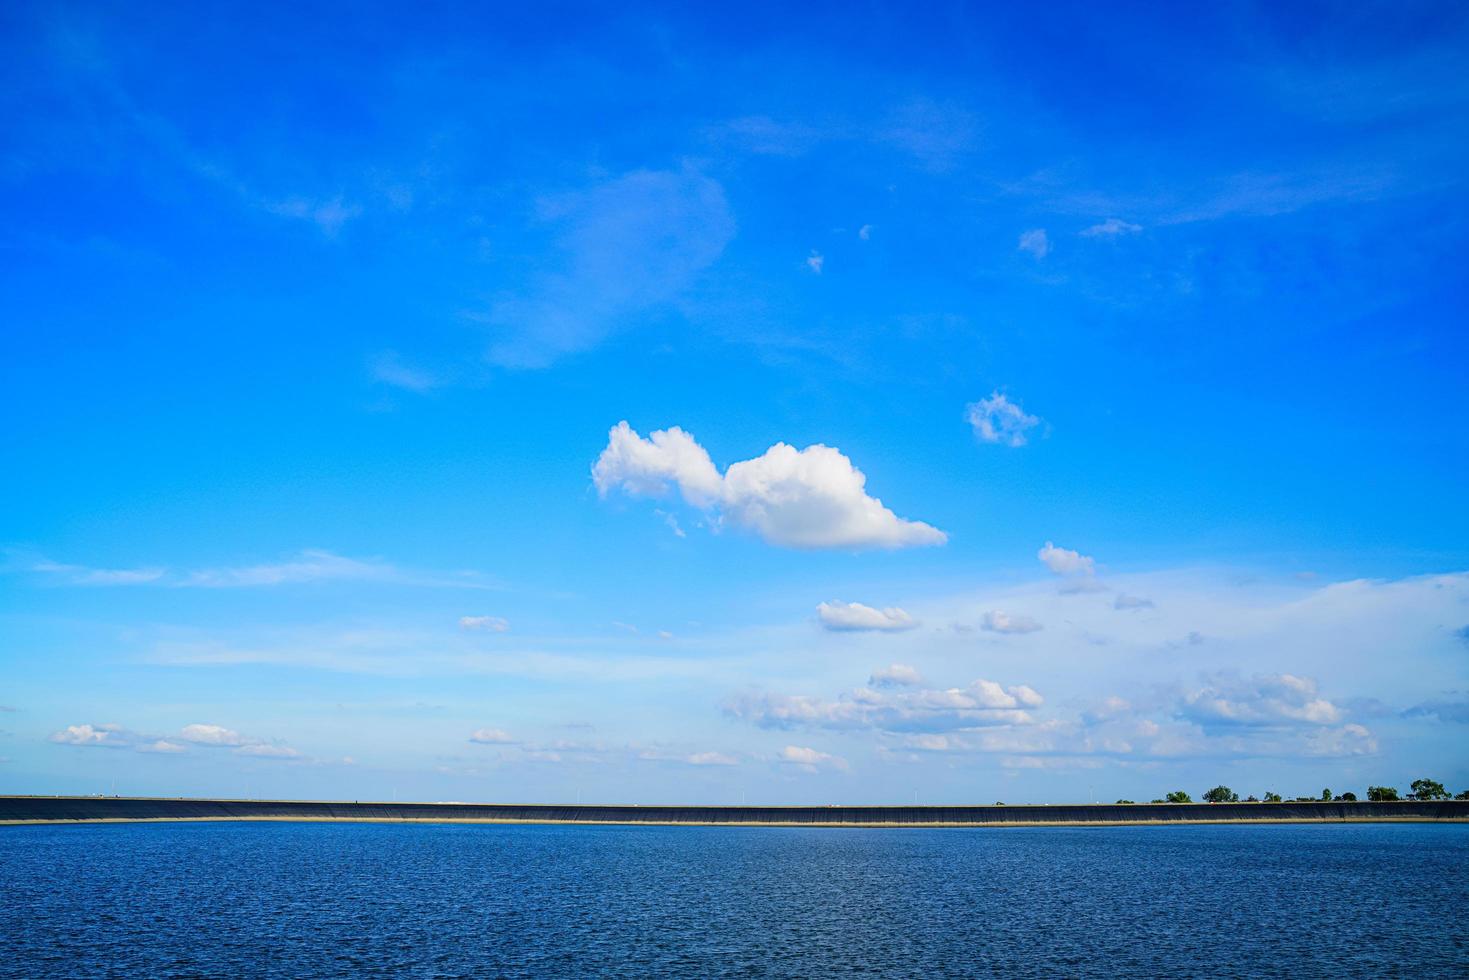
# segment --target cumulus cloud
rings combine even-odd
[[[735,757],[725,753],[711,751],[692,753],[682,758],[685,763],[695,766],[734,766],[739,764],[739,760]]]
[[[48,739],[53,743],[77,746],[98,747],[121,747],[129,743],[131,737],[120,726],[113,724],[94,725],[90,724],[71,725],[52,734]]]
[[[1065,580],[1060,591],[1067,593],[1090,592],[1101,590],[1105,587],[1096,578],[1095,560],[1076,551],[1057,547],[1051,541],[1047,541],[1043,547],[1037,552],[1037,556],[1051,572]]]
[[[1185,695],[1179,707],[1181,716],[1207,726],[1246,726],[1294,724],[1329,725],[1340,723],[1345,715],[1344,709],[1319,696],[1315,679],[1282,673],[1239,678],[1222,675],[1213,678],[1204,686]]]
[[[1019,236],[1018,245],[1018,250],[1028,253],[1038,260],[1043,258],[1049,253],[1051,246],[1046,231],[1042,229],[1032,229],[1024,232]]]
[[[727,714],[765,728],[784,729],[801,727],[839,730],[916,731],[949,731],[997,725],[1025,724],[1032,721],[1024,709],[1038,707],[1043,701],[1037,692],[1023,685],[1006,688],[994,682],[980,679],[963,688],[931,689],[909,686],[888,689],[858,688],[831,700],[805,695],[791,696],[763,693],[735,697],[725,703]]]
[[[966,409],[966,418],[979,439],[987,443],[1002,444],[1017,448],[1027,444],[1027,432],[1041,423],[1040,417],[1024,413],[1020,406],[1010,401],[1006,395],[996,390],[989,397],[968,405]]]
[[[1142,230],[1140,225],[1127,222],[1117,218],[1110,218],[1100,223],[1089,227],[1079,232],[1079,236],[1096,238],[1100,237],[1113,238],[1138,232]]]
[[[152,754],[176,754],[186,752],[186,747],[177,743],[163,739],[160,739],[144,743],[137,746],[137,751]]]
[[[472,732],[469,737],[469,741],[479,744],[512,744],[516,741],[509,733],[502,729],[496,728],[481,728]]]
[[[237,732],[222,726],[206,724],[190,724],[181,729],[179,737],[195,744],[215,746],[242,746],[251,741]]]
[[[1013,616],[1002,611],[994,610],[984,614],[981,621],[981,628],[987,631],[1009,634],[1024,634],[1038,631],[1043,628],[1041,624],[1032,618],[1021,615]]]
[[[787,746],[780,751],[779,760],[783,763],[794,765],[806,771],[816,771],[823,768],[842,770],[848,770],[848,763],[842,758],[809,747]]]
[[[508,621],[500,617],[484,615],[462,616],[458,621],[461,629],[468,631],[477,631],[501,633],[508,631],[510,627]]]
[[[880,668],[872,673],[869,679],[869,685],[874,688],[887,688],[921,686],[923,680],[918,670],[912,666],[901,664],[894,664],[884,668]]]
[[[897,607],[878,609],[855,602],[850,603],[834,601],[820,603],[817,608],[818,618],[826,629],[833,631],[900,631],[914,628],[919,625],[905,610]]]
[[[858,231],[858,238],[864,241],[870,240],[872,229],[873,231],[873,226],[869,224],[863,224]]]
[[[840,548],[896,548],[944,544],[945,533],[927,524],[900,518],[865,490],[866,477],[838,450],[819,444],[800,450],[780,442],[755,459],[734,463],[721,475],[704,449],[690,435],[677,427],[654,432],[645,440],[624,421],[610,429],[608,444],[593,466],[593,482],[603,496],[617,489],[639,496],[662,496],[675,486],[688,504],[708,512],[718,526],[727,525],[754,532],[773,545],[805,549]]]
[[[1095,560],[1091,557],[1082,555],[1077,551],[1056,547],[1051,541],[1047,541],[1043,547],[1038,551],[1037,556],[1053,574],[1065,577],[1082,576],[1091,576],[1095,574]]]

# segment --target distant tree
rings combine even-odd
[[[1162,799],[1154,799],[1149,802],[1155,804],[1160,804],[1166,802]]]
[[[1130,805],[1134,804],[1134,801],[1126,799],[1118,799],[1116,802],[1117,805]]]
[[[1320,800],[1326,802],[1332,801],[1333,797],[1332,791],[1328,788],[1324,788]]]
[[[1465,790],[1457,794],[1454,798],[1456,800],[1469,800],[1469,790]]]
[[[1227,786],[1219,785],[1205,792],[1202,796],[1203,801],[1210,803],[1239,802],[1239,796]],[[1187,802],[1183,800],[1178,802]]]
[[[1294,802],[1317,802],[1316,798],[1311,796],[1299,796],[1294,798]]]
[[[1369,786],[1367,792],[1367,800],[1374,802],[1380,802],[1397,801],[1399,798],[1397,790],[1393,787]]]
[[[1264,796],[1264,802],[1269,803],[1278,803],[1282,802],[1282,798],[1280,794],[1275,793],[1271,791],[1267,791]]]
[[[1357,800],[1355,793],[1348,791],[1335,798],[1339,801],[1350,802],[1356,802]]]
[[[1180,790],[1166,794],[1166,802],[1171,803],[1191,803],[1193,799],[1184,791]]]
[[[1252,794],[1246,798],[1245,802],[1254,803],[1261,802]]]
[[[1442,783],[1427,779],[1418,779],[1411,783],[1411,792],[1407,799],[1423,801],[1446,799],[1450,797]]]
[[[997,806],[1005,806],[1005,804],[1001,801],[996,801],[994,805]]]

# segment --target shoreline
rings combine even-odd
[[[306,822],[528,825],[914,828],[1159,826],[1185,824],[1432,823],[1469,823],[1469,801],[1317,802],[1190,804],[1100,804],[953,806],[812,806],[586,805],[195,799],[184,798],[0,796],[0,826],[184,822]]]

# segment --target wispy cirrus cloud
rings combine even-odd
[[[61,563],[46,559],[18,560],[13,556],[4,569],[33,575],[46,583],[71,586],[159,586],[202,589],[257,588],[342,582],[379,583],[425,587],[479,589],[499,589],[502,585],[478,572],[435,572],[404,568],[378,558],[352,558],[321,549],[306,549],[285,560],[250,565],[226,566],[188,570],[155,566],[121,569]]]

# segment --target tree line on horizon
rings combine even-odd
[[[1452,796],[1441,782],[1424,778],[1411,782],[1411,792],[1401,798],[1396,787],[1368,786],[1366,793],[1367,801],[1374,802],[1458,800],[1469,800],[1469,789]],[[1252,795],[1242,800],[1236,792],[1224,785],[1218,785],[1201,794],[1201,801],[1208,803],[1260,802],[1267,803],[1288,802],[1281,795],[1267,790],[1262,800]],[[1335,795],[1326,787],[1319,796],[1299,796],[1289,802],[1357,802],[1358,798],[1355,793],[1350,791]],[[1182,789],[1165,794],[1164,798],[1154,799],[1150,803],[1193,803],[1192,797]],[[1120,805],[1133,805],[1136,801],[1119,798],[1116,803]]]

